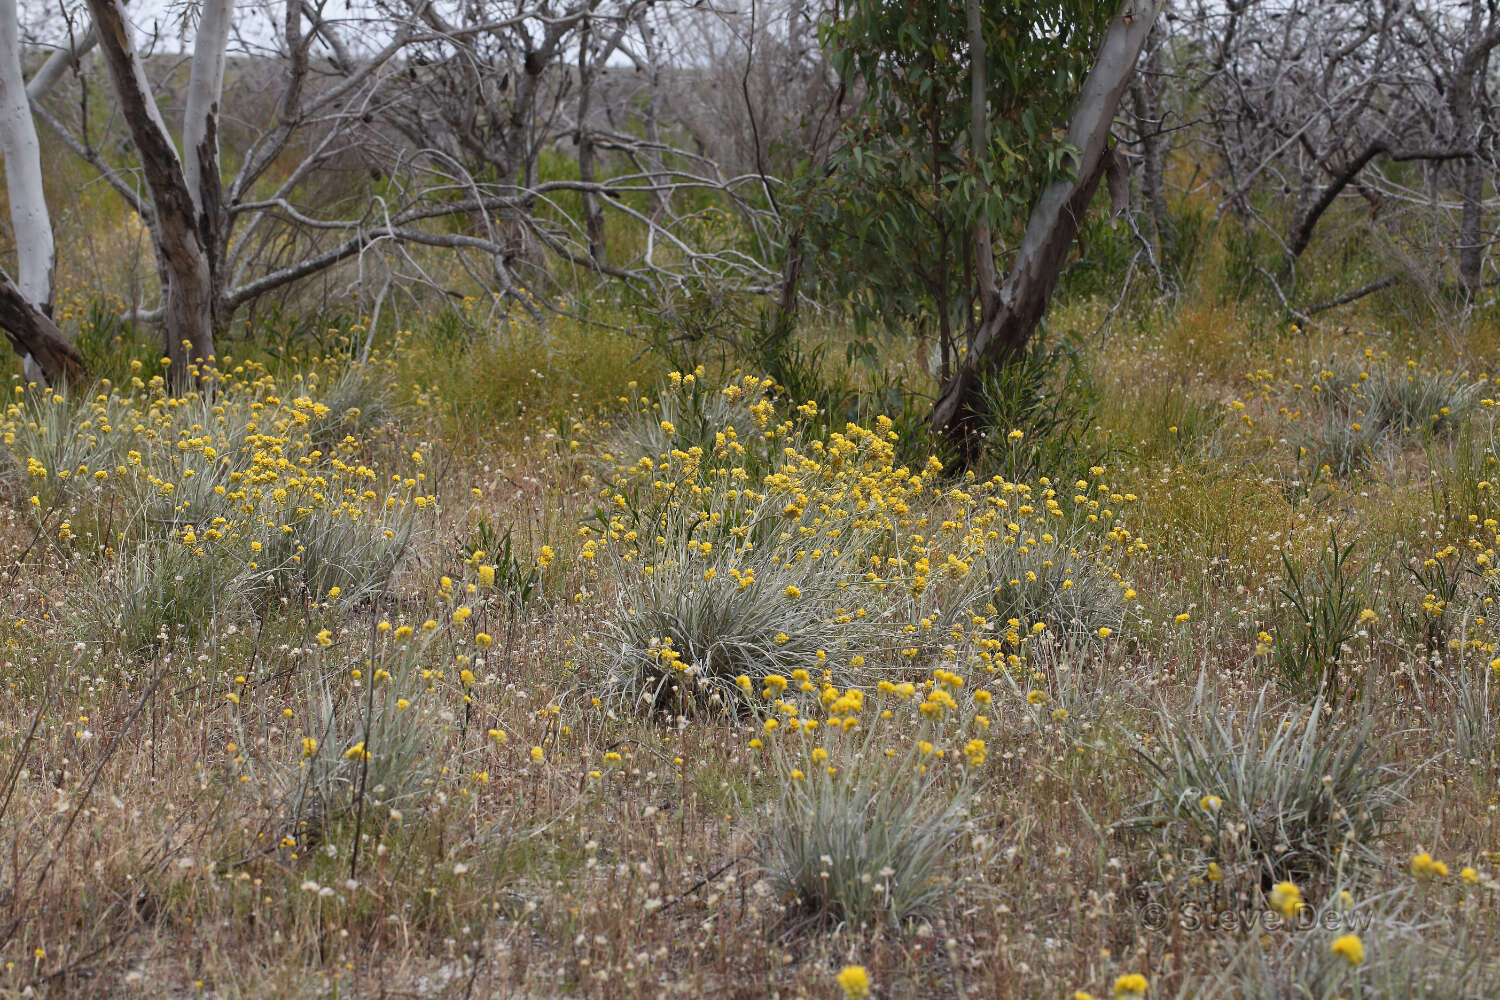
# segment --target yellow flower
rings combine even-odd
[[[1210,794],[1203,796],[1200,800],[1200,806],[1204,811],[1211,812],[1216,812],[1222,807],[1222,799],[1215,795]]]
[[[1477,884],[1479,880],[1478,872],[1472,867],[1464,867],[1460,873],[1460,877],[1465,883],[1472,884]]]
[[[1365,961],[1365,950],[1361,939],[1353,933],[1340,936],[1332,944],[1330,950],[1335,954],[1342,956],[1350,966],[1359,966]]]
[[[1112,633],[1112,629],[1108,627],[1102,627],[1098,629],[1098,635],[1102,638],[1108,638]]]
[[[318,739],[309,736],[302,739],[301,744],[304,758],[310,757],[316,752],[318,745]]]
[[[866,969],[859,965],[845,966],[837,975],[837,982],[842,989],[847,1000],[862,1000],[870,996],[870,980]]]
[[[494,586],[496,569],[493,565],[481,565],[478,570],[478,577],[480,585],[486,587],[490,587]]]
[[[543,760],[544,752],[540,746],[533,746],[530,751],[530,755],[533,760],[539,762]]]
[[[794,585],[788,584],[784,592],[786,597],[790,599],[796,599],[801,596],[801,592],[799,588]]]
[[[1410,863],[1410,868],[1413,875],[1420,878],[1444,877],[1449,873],[1445,862],[1434,860],[1428,852],[1424,851],[1414,856]]]
[[[1138,1000],[1145,997],[1148,987],[1148,981],[1144,975],[1136,973],[1119,976],[1114,985],[1114,996],[1126,1000]]]
[[[327,628],[319,632],[316,637],[319,645],[326,648],[332,645],[332,634]]]
[[[1300,889],[1293,883],[1289,881],[1283,881],[1275,886],[1270,893],[1269,900],[1271,907],[1287,919],[1294,917],[1304,906]]]

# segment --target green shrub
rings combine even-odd
[[[1102,442],[1095,440],[1094,427],[1102,398],[1077,346],[1066,342],[1050,346],[1038,340],[1028,352],[985,373],[982,386],[982,420],[988,437],[978,467],[1014,482],[1033,480],[1039,476],[1074,478],[1107,457]],[[1019,440],[1011,435],[1020,430]]]
[[[1332,700],[1339,695],[1345,647],[1355,636],[1367,598],[1348,565],[1355,543],[1342,545],[1332,533],[1316,572],[1310,573],[1287,553],[1281,553],[1286,577],[1279,590],[1283,603],[1280,618],[1272,630],[1275,640],[1270,658],[1273,668],[1280,682],[1294,695]]]

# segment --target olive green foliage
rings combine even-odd
[[[812,171],[800,208],[822,275],[853,301],[862,321],[891,326],[937,322],[940,341],[948,344],[973,320],[976,308],[973,236],[980,218],[988,220],[998,240],[1020,229],[1041,186],[1061,167],[1066,149],[1056,125],[1067,118],[1111,6],[1063,0],[1023,5],[981,5],[988,103],[988,130],[982,155],[974,156],[969,138],[971,58],[964,2],[900,4],[853,0],[823,34],[830,61],[860,103],[843,127],[842,141],[827,170]]]

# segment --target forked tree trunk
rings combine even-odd
[[[227,224],[223,207],[219,163],[218,126],[229,32],[234,0],[204,0],[194,47],[185,104],[182,147],[185,182],[197,212],[197,223],[203,245],[208,253],[211,276],[217,277],[222,230]]]
[[[932,428],[955,444],[963,461],[973,460],[979,447],[978,416],[983,374],[998,363],[1021,354],[1044,313],[1103,170],[1112,123],[1139,56],[1162,5],[1162,0],[1124,0],[1109,26],[1094,63],[1084,83],[1068,129],[1067,141],[1078,150],[1073,175],[1048,185],[1034,205],[1016,258],[1002,284],[981,290],[981,298],[995,296],[993,313],[981,321],[972,348],[944,385],[933,407]],[[993,251],[976,246],[981,253]]]
[[[40,148],[21,67],[17,1],[0,0],[0,155],[4,156],[7,192],[17,252],[17,274],[14,282],[6,275],[0,293],[0,318],[11,340],[23,354],[27,381],[57,384],[66,378],[75,378],[82,373],[82,362],[51,318],[55,261],[54,237],[44,193]]]
[[[199,225],[198,211],[182,163],[157,106],[120,0],[87,0],[122,117],[139,156],[151,206],[149,224],[164,281],[163,332],[172,381],[179,387],[188,384],[190,363],[214,356],[214,287],[209,250]],[[203,144],[215,130],[211,123],[205,127]],[[195,51],[195,77],[201,73]]]

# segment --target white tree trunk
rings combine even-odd
[[[55,50],[52,54],[26,85],[27,96],[32,101],[38,101],[61,79],[65,72],[77,66],[82,58],[97,44],[97,35],[91,25],[72,47],[63,47]]]
[[[186,181],[195,206],[201,214],[205,208],[205,201],[217,200],[211,195],[205,200],[204,184],[210,184],[215,192],[218,187],[218,125],[229,32],[234,4],[233,0],[203,0],[188,83],[183,131],[183,156]]]
[[[44,194],[40,148],[21,68],[17,0],[0,0],[0,152],[4,157],[7,189],[18,260],[16,287],[23,297],[43,314],[51,315],[55,261],[55,242]],[[24,360],[27,380],[43,381],[44,373],[29,352]]]

